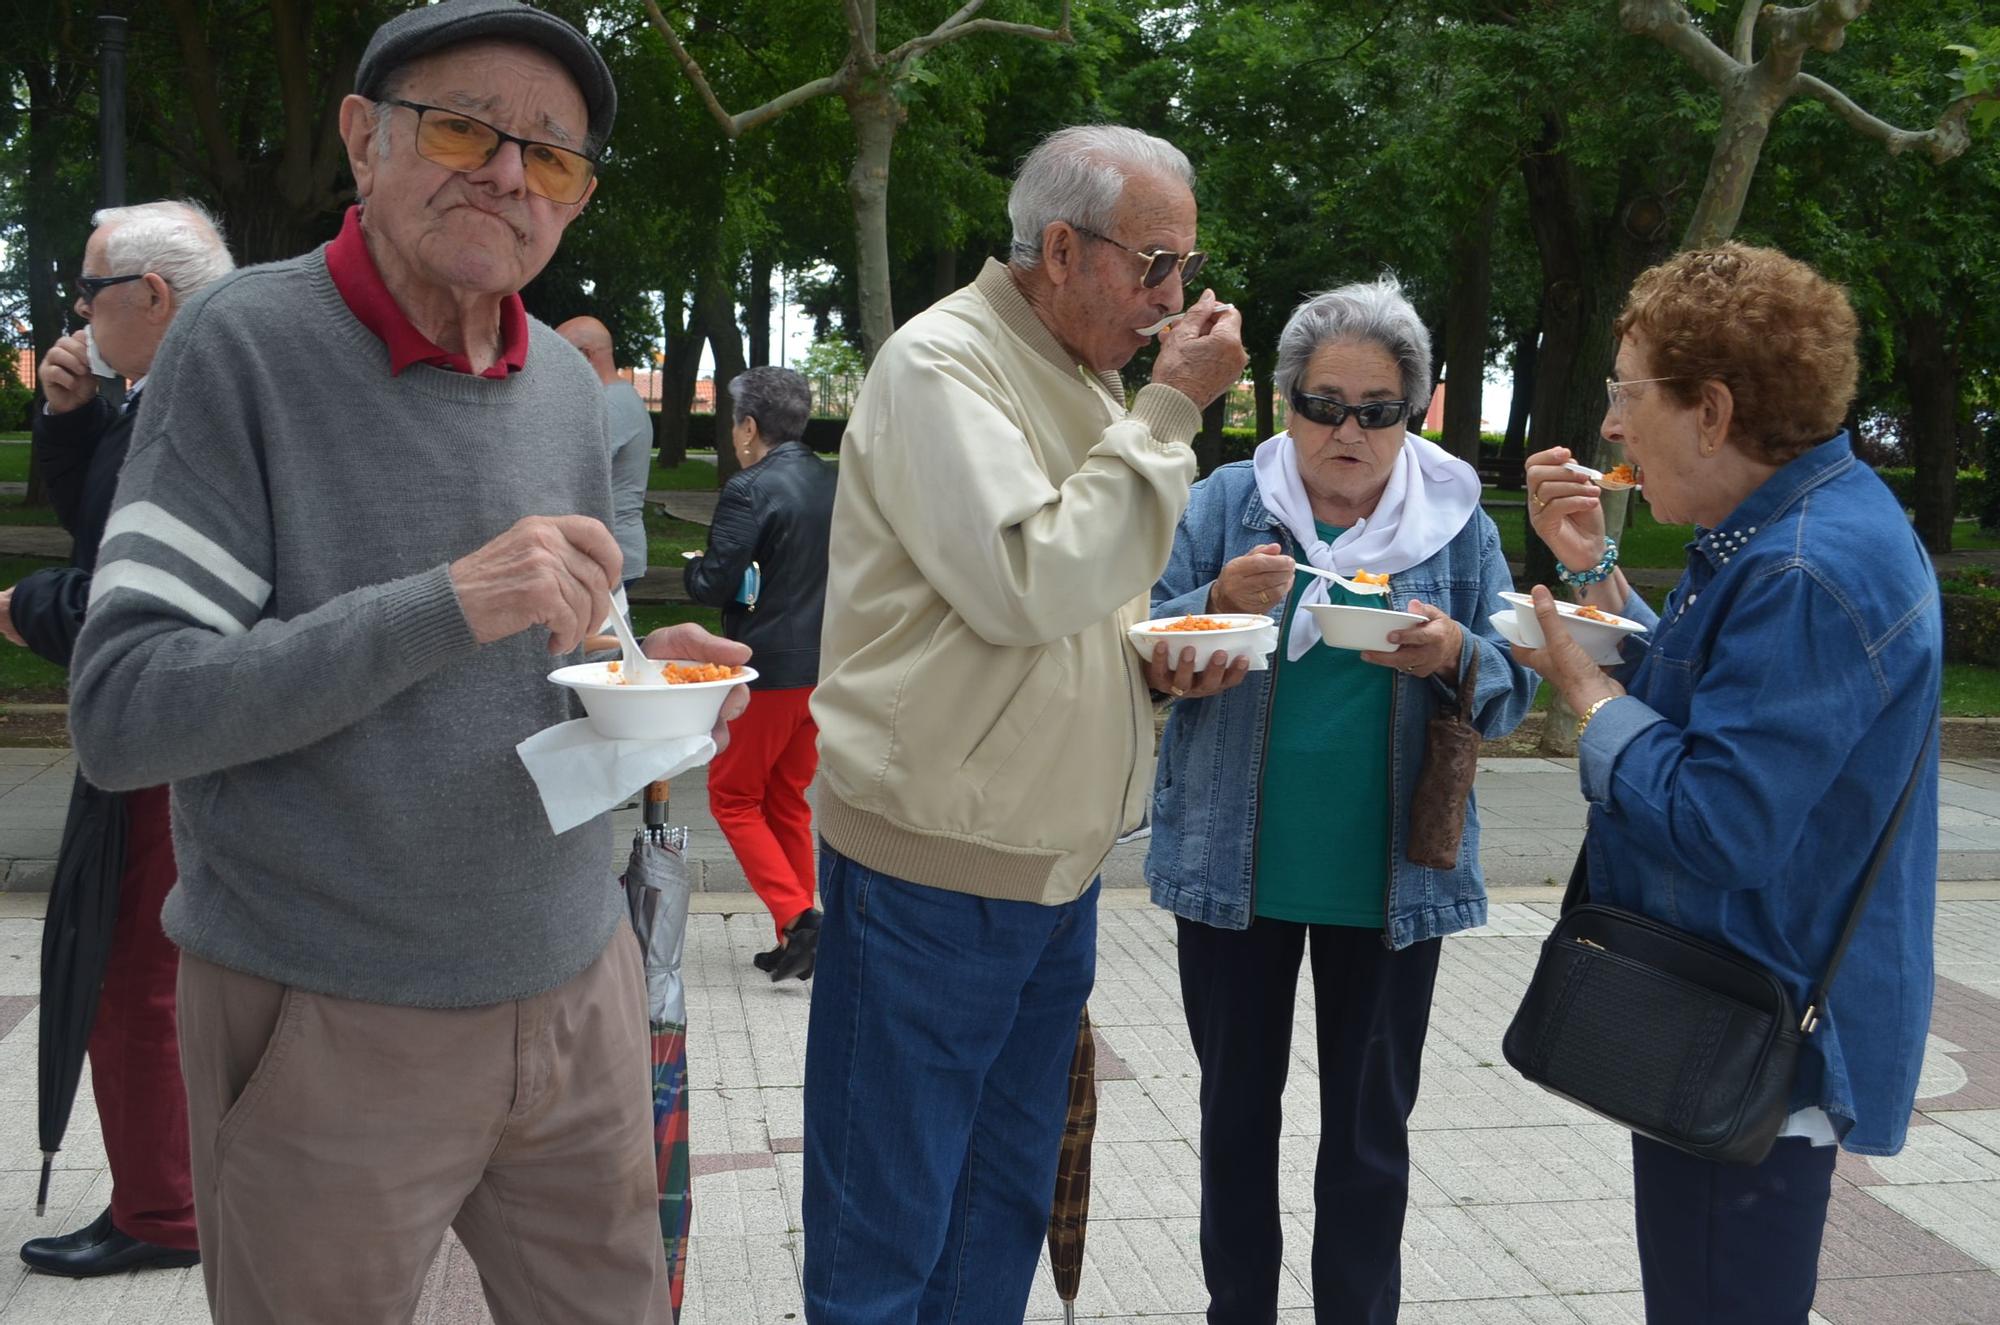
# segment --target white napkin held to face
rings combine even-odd
[[[585,719],[575,719],[548,728],[517,744],[516,751],[536,785],[553,831],[559,835],[623,804],[651,782],[667,779],[713,760],[717,746],[709,735],[650,741],[605,738]],[[612,611],[629,617],[629,605],[622,586],[612,594]],[[598,633],[611,631],[611,618],[607,616]]]
[[[1261,501],[1283,524],[1313,566],[1352,578],[1357,571],[1396,574],[1420,565],[1446,546],[1478,509],[1481,488],[1476,469],[1418,435],[1407,432],[1375,511],[1329,543],[1319,537],[1298,465],[1296,445],[1287,431],[1264,441],[1254,453],[1253,468]],[[1321,639],[1317,621],[1305,609],[1308,604],[1329,602],[1328,581],[1314,577],[1300,598],[1287,642],[1287,660],[1296,661]]]

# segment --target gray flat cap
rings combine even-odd
[[[516,41],[539,49],[559,60],[573,77],[587,105],[589,141],[601,150],[611,131],[617,110],[616,89],[609,69],[588,38],[565,20],[518,0],[442,0],[404,13],[383,24],[372,37],[357,68],[355,91],[366,98],[381,99],[394,72],[414,59],[469,41],[498,39]]]

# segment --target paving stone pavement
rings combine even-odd
[[[1573,770],[1555,760],[1488,760],[1480,779],[1488,870],[1519,860],[1521,885],[1499,886],[1489,925],[1445,944],[1413,1135],[1412,1203],[1405,1231],[1405,1323],[1430,1325],[1639,1325],[1644,1319],[1632,1233],[1630,1158],[1625,1133],[1523,1083],[1501,1060],[1498,1041],[1556,909],[1547,877],[1565,872],[1579,826]],[[1909,1147],[1894,1159],[1841,1158],[1814,1321],[1824,1325],[1985,1325],[2000,1321],[2000,886],[1948,884],[1939,907],[1937,1007]],[[803,1319],[799,1281],[803,1056],[810,985],[771,986],[748,962],[770,932],[713,826],[698,775],[675,783],[675,820],[691,822],[701,881],[687,947],[696,1215],[683,1325],[763,1325]],[[1172,923],[1136,887],[1142,843],[1124,847],[1108,869],[1092,1015],[1100,1038],[1100,1122],[1094,1154],[1092,1216],[1078,1317],[1088,1320],[1199,1322],[1196,1066],[1187,1044],[1174,963]],[[0,892],[0,1325],[160,1325],[207,1320],[198,1271],[159,1272],[80,1284],[28,1274],[5,1254],[22,1239],[78,1226],[107,1204],[109,1182],[86,1081],[55,1179],[49,1218],[33,1217],[35,998],[43,897]],[[1280,1154],[1286,1247],[1280,1322],[1311,1323],[1310,1266],[1316,1075],[1310,973],[1303,975]],[[0,750],[0,850],[16,865],[53,852],[71,768],[65,751]],[[1967,816],[1944,829],[2000,851],[2000,764],[1948,764],[1945,802]],[[418,1322],[487,1322],[474,1266],[449,1237],[428,1276]],[[1045,1266],[1031,1296],[1028,1321],[1062,1318]]]

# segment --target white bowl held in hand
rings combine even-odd
[[[605,662],[568,665],[549,674],[549,680],[578,692],[591,725],[598,734],[609,739],[666,740],[711,733],[730,690],[757,678],[756,670],[741,666],[735,676],[717,681],[623,685]],[[686,660],[669,660],[667,665],[692,665]]]
[[[1360,651],[1392,652],[1399,646],[1387,639],[1389,632],[1423,624],[1426,618],[1412,612],[1338,604],[1304,603],[1319,627],[1323,642],[1332,647]]]
[[[1169,664],[1177,664],[1183,648],[1194,648],[1193,671],[1198,672],[1208,667],[1215,652],[1223,652],[1232,664],[1240,658],[1265,656],[1275,644],[1275,637],[1259,632],[1271,632],[1276,623],[1269,616],[1258,614],[1194,614],[1201,620],[1227,623],[1224,629],[1194,630],[1169,630],[1165,628],[1188,618],[1181,614],[1143,622],[1128,629],[1128,640],[1144,660],[1152,661],[1155,643],[1164,642],[1168,647]]]
[[[1646,632],[1646,627],[1637,622],[1606,612],[1604,621],[1581,615],[1581,605],[1558,600],[1556,606],[1564,626],[1593,662],[1606,667],[1619,666],[1623,661],[1620,650],[1622,642],[1629,635]],[[1504,590],[1499,596],[1515,606],[1510,610],[1493,614],[1489,619],[1508,641],[1533,649],[1544,647],[1545,639],[1530,596]]]

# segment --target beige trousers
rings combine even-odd
[[[499,1325],[643,1325],[670,1321],[652,1142],[649,1042],[640,954],[630,930],[622,926],[604,955],[559,989],[514,1002],[470,1009],[436,1010],[371,1004],[308,993],[182,955],[179,978],[179,1022],[203,1271],[214,1320],[224,1325],[373,1325],[409,1321],[447,1226],[456,1231],[480,1271],[488,1306]]]

